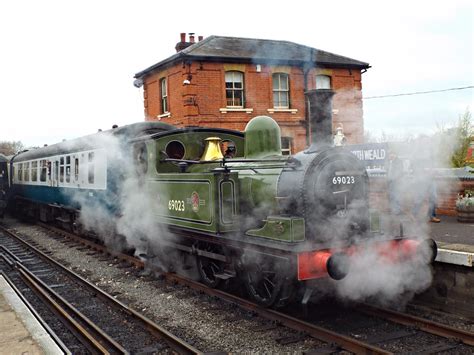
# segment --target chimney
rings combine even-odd
[[[180,33],[180,42],[177,43],[175,47],[176,52],[179,52],[193,44],[194,44],[195,40],[194,33],[189,33],[189,42],[186,42],[186,33]]]
[[[325,147],[333,145],[332,128],[332,98],[334,94],[334,91],[327,89],[318,89],[316,90],[310,90],[304,93],[308,101],[309,116],[309,123],[311,135],[311,144],[308,150],[309,153]]]
[[[203,40],[204,37],[202,36],[198,36],[198,40],[199,42]]]

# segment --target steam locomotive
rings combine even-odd
[[[99,231],[105,224],[115,226],[114,235],[125,238],[136,253],[151,263],[178,269],[194,266],[202,282],[212,287],[238,280],[243,283],[252,299],[265,306],[283,304],[296,294],[305,304],[314,289],[333,287],[350,273],[352,261],[370,246],[381,262],[402,263],[423,254],[425,265],[435,258],[436,248],[434,242],[396,236],[379,235],[372,231],[368,197],[368,177],[364,167],[356,157],[343,147],[334,147],[332,143],[332,90],[314,90],[307,93],[310,111],[312,146],[293,156],[282,156],[279,124],[267,116],[254,117],[248,124],[244,133],[223,129],[191,127],[179,129],[161,122],[142,122],[19,154],[11,159],[10,203],[18,213],[34,216],[42,221],[58,223],[79,232],[87,229],[93,224]]]

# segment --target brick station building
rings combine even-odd
[[[307,89],[330,88],[336,92],[333,101],[333,129],[342,124],[349,145],[363,142],[362,84],[360,75],[370,67],[368,63],[291,42],[283,41],[214,36],[203,39],[200,35],[197,42],[193,34],[187,39],[183,32],[175,48],[177,53],[151,66],[136,74],[134,84],[138,87],[143,86],[145,121],[159,120],[179,127],[188,126],[203,126],[243,130],[250,119],[259,115],[269,115],[278,122],[282,130],[282,148],[285,153],[293,153],[305,149],[309,140],[308,114],[304,94]]]

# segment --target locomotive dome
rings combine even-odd
[[[245,129],[245,158],[261,158],[269,156],[281,155],[281,136],[280,129],[275,120],[268,116],[257,116],[248,123]]]

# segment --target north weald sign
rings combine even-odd
[[[386,160],[389,154],[389,147],[387,143],[369,143],[365,144],[347,145],[346,148],[350,150],[357,158],[365,163],[367,169],[384,169]]]

